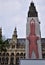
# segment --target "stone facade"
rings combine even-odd
[[[13,65],[11,64],[15,65],[19,65],[19,59],[25,59],[26,55],[25,46],[26,42],[26,38],[18,38],[16,37],[14,42],[13,37],[14,34],[13,34],[11,39],[7,39],[9,42],[9,47],[7,48],[7,52],[0,52],[0,65]],[[45,38],[41,38],[42,51],[42,56],[44,60],[45,58]],[[17,34],[16,35],[17,37]],[[15,41],[16,41],[16,42],[15,43]]]
[[[0,64],[5,65],[12,65],[10,64],[16,65],[17,64],[18,65],[19,63],[19,59],[23,58],[24,60],[25,56],[25,40],[27,40],[23,38],[19,39],[21,38],[17,39],[17,32],[15,27],[14,34],[12,35],[12,39],[7,39],[9,42],[9,47],[7,48],[7,52],[0,52]]]

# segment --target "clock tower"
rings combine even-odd
[[[30,59],[28,58],[33,59],[42,59],[42,55],[41,42],[41,37],[40,24],[38,17],[38,11],[37,13],[36,8],[33,2],[31,2],[31,5],[30,3],[28,14],[26,26],[26,59]]]
[[[17,42],[17,30],[15,26],[14,32],[12,36],[11,45],[12,48],[16,48]]]

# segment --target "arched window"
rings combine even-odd
[[[20,56],[20,58],[23,58],[23,53],[21,53]]]
[[[18,53],[15,55],[18,57],[21,55]]]
[[[0,55],[1,57],[1,52]]]
[[[11,56],[14,56],[14,53],[11,53]]]
[[[12,45],[12,48],[15,48],[15,45]]]
[[[14,64],[14,57],[11,57],[10,60],[10,64]]]
[[[0,64],[1,62],[1,52],[0,54]]]
[[[6,59],[5,64],[9,64],[8,63],[9,58],[7,57],[6,56],[5,61]]]
[[[25,52],[24,55],[25,57]]]
[[[16,60],[16,65],[19,65],[19,57],[17,57]]]
[[[4,65],[5,61],[5,57],[2,57],[2,62]]]
[[[6,53],[5,60],[5,64],[8,64],[9,58],[9,53]]]
[[[6,56],[9,56],[9,53],[6,53]]]
[[[25,52],[24,54],[24,59],[25,57]]]
[[[10,64],[14,64],[14,53],[11,53]]]
[[[5,53],[2,53],[2,56],[5,56]]]
[[[0,64],[1,62],[1,56],[0,58]]]
[[[41,55],[43,56],[44,59],[45,57],[45,53]]]
[[[23,53],[21,53],[20,56],[23,56]]]

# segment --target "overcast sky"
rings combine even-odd
[[[0,27],[2,27],[3,31],[3,36],[4,34],[6,38],[11,38],[15,27],[17,27],[17,31],[18,37],[22,38],[20,37],[26,37],[26,25],[27,19],[27,15],[29,8],[30,3],[32,0],[4,0],[0,0]],[[41,23],[40,27],[41,29],[41,37],[45,37],[45,0],[33,0],[34,2],[37,10],[38,12],[38,17]]]

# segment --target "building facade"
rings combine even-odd
[[[24,60],[25,56],[25,40],[27,39],[21,38],[22,39],[17,39],[17,32],[16,27],[12,36],[12,39],[7,39],[9,42],[9,47],[7,48],[7,52],[0,52],[0,64],[5,65],[18,65],[19,63],[19,59],[23,58]]]
[[[19,59],[25,59],[26,58],[26,49],[28,49],[28,48],[26,48],[26,38],[18,38],[18,35],[17,35],[17,29],[15,28],[11,39],[7,39],[9,43],[9,47],[7,47],[7,52],[2,52],[0,51],[0,65],[19,65]],[[42,51],[42,59],[45,59],[45,38],[41,38],[41,48],[43,48],[41,50]],[[31,13],[30,13],[30,11],[28,12],[28,17],[37,16],[37,13],[35,14],[36,11],[35,10],[33,14],[31,14],[33,12],[31,11]],[[0,28],[0,35],[2,35],[2,29]],[[31,32],[27,29],[28,31],[27,31],[27,34],[28,32]],[[32,4],[31,4],[31,8],[32,8]],[[34,6],[34,3],[33,3],[33,6]],[[38,20],[38,19],[35,19]],[[39,30],[39,31],[42,32]],[[35,8],[35,7],[34,7]],[[29,19],[28,19],[29,20]],[[40,22],[39,22],[40,23]],[[28,28],[28,27],[27,27]],[[41,34],[41,33],[40,34]],[[28,50],[27,50],[28,51]],[[28,53],[28,52],[27,52]]]

